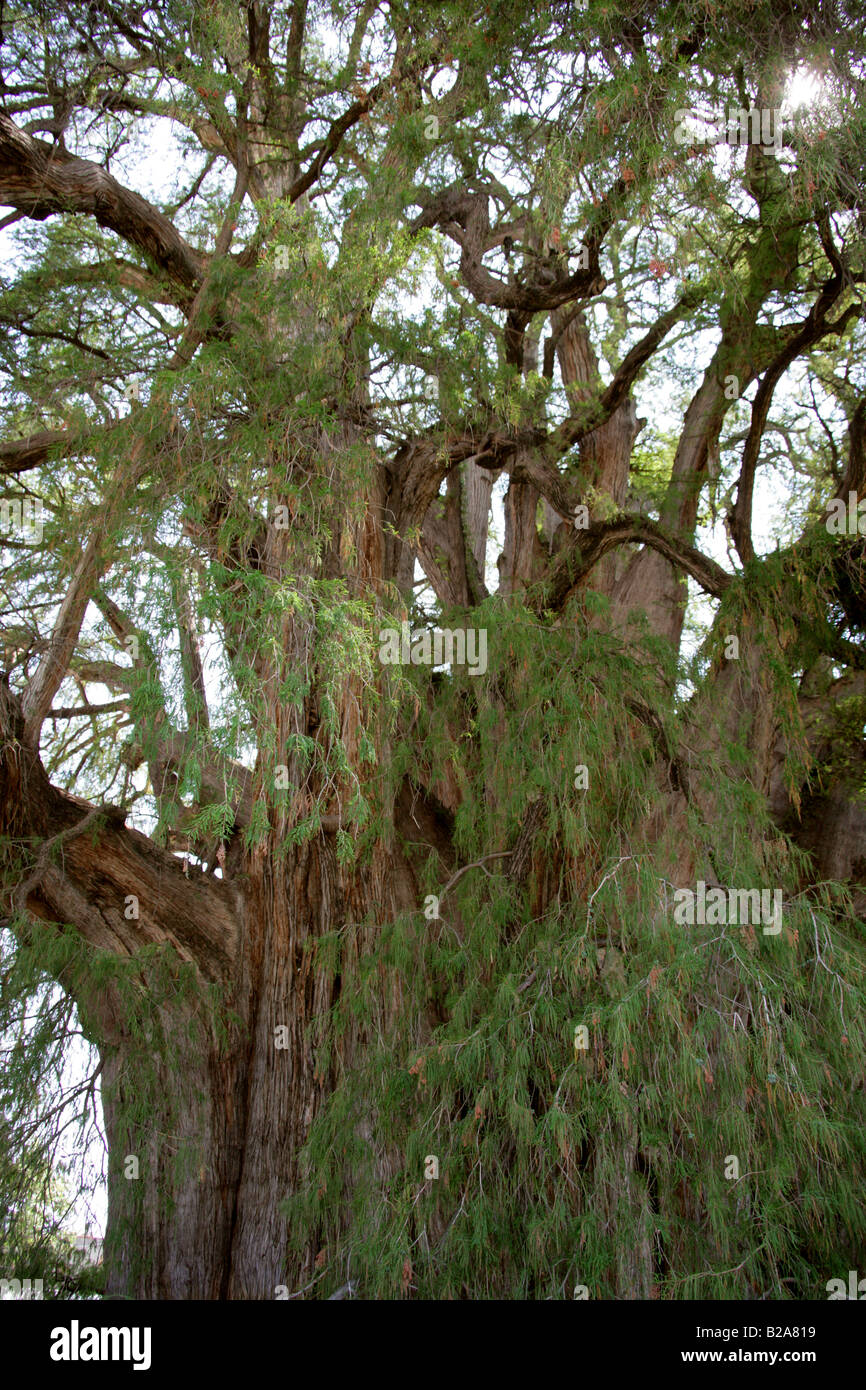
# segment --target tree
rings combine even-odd
[[[101,1292],[103,1285],[102,1266],[91,1264],[76,1248],[75,1240],[63,1226],[63,1220],[74,1204],[74,1197],[39,1150],[30,1148],[21,1159],[4,1151],[0,1169],[0,1189],[4,1198],[3,1218],[0,1224],[0,1263],[3,1269],[27,1271],[10,1278],[19,1280],[18,1286],[5,1278],[0,1287],[0,1298],[93,1298]],[[9,1138],[4,1124],[4,1140]]]
[[[116,1295],[173,1298],[380,1296],[817,1297],[861,1242],[863,987],[864,550],[863,195],[863,46],[855,7],[836,3],[441,3],[59,3],[28,0],[3,9],[0,198],[16,251],[3,291],[4,664],[0,698],[0,829],[13,977],[59,983],[99,1058],[108,1150],[107,1290]],[[708,611],[695,655],[683,641],[690,583]],[[785,100],[792,75],[808,71],[820,92],[795,114]],[[724,564],[701,538],[720,516],[730,541]],[[842,534],[825,525],[833,499],[854,500]],[[781,511],[769,528],[757,485]]]

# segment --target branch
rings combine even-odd
[[[645,335],[630,351],[623,360],[610,383],[594,406],[588,407],[583,414],[569,417],[550,436],[546,446],[548,453],[557,456],[561,455],[608,420],[627,396],[640,371],[670,330],[690,313],[700,302],[703,296],[699,288],[687,291],[674,306],[659,317]]]
[[[189,590],[181,575],[172,575],[173,601],[178,620],[178,629],[184,686],[184,701],[189,729],[205,732],[209,730],[209,718],[205,679],[194,612]]]
[[[76,565],[65,596],[61,604],[47,648],[23,695],[22,707],[25,723],[24,740],[31,747],[37,747],[42,724],[49,711],[55,695],[66,675],[72,653],[77,642],[84,616],[102,560],[101,533],[97,528],[92,534]]]
[[[424,64],[417,59],[398,71],[393,70],[360,97],[332,124],[318,153],[307,168],[293,183],[288,194],[289,201],[295,203],[317,181],[324,168],[340,146],[346,133],[392,88],[405,79],[419,72]]]
[[[191,292],[165,282],[125,257],[117,256],[107,260],[76,266],[46,269],[44,273],[39,275],[38,286],[77,285],[99,285],[108,288],[115,286],[133,291],[150,303],[164,303],[187,310],[192,300]]]
[[[41,465],[46,461],[50,452],[59,445],[65,445],[64,451],[67,455],[73,453],[73,444],[84,443],[81,436],[76,437],[66,430],[42,430],[24,439],[5,441],[0,441],[0,474],[15,475]]]
[[[758,457],[775,388],[782,376],[802,351],[829,335],[841,333],[851,320],[860,314],[859,305],[851,305],[835,322],[827,323],[826,316],[844,286],[843,267],[837,263],[832,277],[822,286],[821,291],[807,318],[789,331],[791,336],[783,349],[767,369],[760,383],[752,406],[750,426],[743,453],[736,502],[731,515],[731,532],[744,565],[754,557],[751,529],[753,490]],[[822,230],[825,252],[835,254],[835,249],[828,245],[828,233]]]
[[[11,894],[14,909],[53,923],[74,925],[91,946],[130,956],[147,944],[171,944],[181,958],[195,963],[207,980],[228,979],[239,937],[234,892],[228,885],[201,876],[188,880],[178,859],[138,832],[124,827],[124,810],[108,806],[96,807],[53,788],[35,749],[26,746],[20,701],[0,682],[0,834],[15,843],[37,846],[35,863]],[[124,907],[131,894],[138,900],[139,917],[127,919]],[[54,850],[62,851],[60,862],[55,862]]]
[[[556,610],[561,608],[572,591],[606,553],[623,544],[642,543],[659,552],[671,563],[691,576],[710,595],[719,599],[731,584],[732,577],[711,559],[687,543],[664,532],[655,522],[639,517],[625,516],[613,520],[596,522],[585,530],[574,531],[571,539],[559,557],[541,607]]]
[[[0,111],[0,202],[37,221],[65,212],[92,214],[100,226],[110,229],[137,248],[185,289],[197,289],[204,271],[205,258],[183,238],[171,222],[144,198],[120,184],[102,167],[25,133]]]
[[[52,720],[88,717],[97,714],[122,711],[129,712],[129,700],[123,699],[115,701],[95,704],[86,704],[81,706],[52,708],[46,717]]]
[[[489,191],[486,187],[473,193],[460,184],[455,184],[438,193],[409,225],[413,233],[427,227],[437,226],[461,247],[460,275],[476,302],[531,315],[537,311],[554,309],[574,298],[586,299],[604,290],[606,282],[600,272],[598,256],[601,239],[597,234],[587,240],[588,266],[568,275],[565,257],[538,258],[538,266],[531,279],[523,285],[513,276],[508,282],[490,273],[482,263],[482,256],[494,246],[500,244],[507,233],[490,228],[488,205]]]

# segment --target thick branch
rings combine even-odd
[[[464,283],[478,303],[529,314],[546,309],[553,309],[574,298],[584,299],[601,292],[606,283],[600,272],[598,257],[599,239],[595,238],[587,245],[589,265],[570,274],[562,273],[564,257],[558,256],[538,261],[530,280],[522,284],[514,277],[507,282],[489,272],[482,263],[484,253],[503,240],[503,230],[492,231],[489,222],[488,191],[469,192],[463,185],[454,185],[438,193],[409,225],[414,233],[425,227],[438,226],[461,247],[460,273]]]
[[[72,453],[73,437],[70,432],[63,430],[42,430],[23,439],[4,441],[0,441],[0,474],[12,475],[19,474],[44,463],[51,451],[62,445],[66,454]]]
[[[232,887],[201,875],[188,879],[179,860],[139,833],[123,827],[123,812],[111,807],[93,807],[52,787],[35,751],[24,744],[24,720],[19,703],[6,687],[0,684],[0,834],[19,845],[39,845],[34,867],[11,889],[12,906],[48,921],[75,926],[91,946],[129,956],[146,944],[171,944],[182,959],[195,963],[208,980],[228,979],[238,939],[238,907]],[[138,916],[126,916],[134,897]]]
[[[183,238],[167,217],[140,195],[124,187],[100,166],[28,135],[0,111],[0,202],[38,221],[63,212],[92,214],[100,225],[110,229],[135,246],[179,284],[189,289],[199,286],[206,260]]]
[[[575,530],[569,543],[560,555],[542,606],[555,610],[561,608],[568,596],[605,554],[621,544],[643,543],[664,556],[669,562],[689,575],[710,595],[720,598],[732,581],[732,577],[711,559],[687,543],[667,534],[653,522],[639,517],[626,516],[611,521],[597,522],[584,530]]]

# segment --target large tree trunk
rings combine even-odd
[[[320,1027],[339,992],[339,983],[317,967],[313,946],[322,933],[345,925],[347,911],[358,921],[374,906],[390,915],[399,910],[393,887],[402,880],[381,859],[379,869],[363,881],[341,882],[332,835],[323,833],[287,856],[259,850],[247,863],[238,957],[225,1001],[236,1018],[220,1040],[182,1003],[162,1010],[166,1051],[160,1058],[142,1056],[138,1042],[119,1034],[107,1057],[104,1090],[105,1116],[111,1156],[107,1245],[111,1258],[110,1294],[165,1299],[272,1298],[313,1278],[316,1249],[293,1255],[289,1248],[287,1221],[281,1207],[297,1183],[297,1155],[336,1069],[350,1064],[359,1044],[358,1036],[345,1036],[329,1068],[316,1061]],[[129,1105],[148,1091],[148,1117],[142,1124],[128,1118]],[[139,1181],[125,1177],[124,1164],[130,1154],[138,1157]]]
[[[81,828],[90,815],[48,788],[34,754],[15,748],[14,737],[4,744],[4,833],[10,833],[13,805],[19,834],[37,827],[63,855],[62,870],[42,855],[20,895],[34,915],[59,921],[86,901],[83,934],[90,948],[109,948],[132,965],[136,931],[171,946],[175,963],[144,967],[131,980],[93,984],[67,973],[61,981],[76,996],[88,1031],[102,1040],[104,1114],[109,1149],[107,1253],[110,1295],[165,1299],[274,1297],[280,1285],[294,1289],[313,1275],[315,1248],[291,1254],[282,1204],[298,1182],[297,1155],[319,1106],[339,1071],[351,1065],[364,1041],[364,1025],[345,1032],[327,1064],[318,1055],[327,1016],[340,991],[340,978],[318,965],[314,946],[323,933],[349,929],[342,969],[350,970],[375,933],[374,923],[417,907],[417,889],[409,867],[398,852],[380,848],[362,872],[340,870],[330,828],[287,853],[282,831],[249,854],[232,880],[221,883],[198,873],[187,880],[178,862],[116,823],[87,835]],[[407,809],[416,843],[428,834],[423,817]],[[123,903],[135,894],[141,916],[126,924]],[[382,1001],[386,1020],[400,1003],[393,994]],[[177,952],[194,974],[183,985]],[[14,720],[16,710],[7,694],[4,714]],[[218,988],[218,1000],[204,996],[208,985]],[[194,943],[199,964],[188,964]]]
[[[108,1213],[104,1251],[108,1274],[106,1289],[108,1296],[160,1299],[216,1299],[227,1296],[235,1246],[235,1222],[242,1161],[244,1080],[247,1049],[236,1042],[228,1054],[198,1029],[189,1032],[189,1009],[163,1010],[171,1044],[169,1058],[142,1057],[137,1047],[121,1038],[104,1052],[102,1101],[109,1152]],[[146,1120],[135,1118],[129,1111],[147,1098],[151,1110]],[[269,1251],[261,1272],[273,1270],[273,1254]],[[252,1286],[250,1296],[264,1296],[262,1283]],[[269,1130],[261,1138],[270,1142]]]

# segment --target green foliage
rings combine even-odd
[[[623,1228],[650,1250],[659,1298],[821,1297],[826,1271],[854,1260],[865,1230],[856,1180],[865,1158],[855,1095],[843,1076],[864,1045],[863,932],[844,892],[830,884],[806,893],[799,888],[802,857],[771,823],[763,803],[743,777],[735,744],[703,770],[724,806],[725,835],[691,809],[685,826],[654,842],[646,830],[660,796],[655,749],[628,712],[628,702],[652,698],[656,662],[639,644],[628,657],[613,635],[580,621],[554,628],[491,604],[472,616],[487,629],[492,660],[485,678],[447,676],[423,725],[424,765],[432,785],[448,773],[459,778],[464,800],[454,828],[461,862],[479,862],[441,899],[439,919],[427,920],[420,909],[365,934],[363,922],[310,944],[318,966],[342,977],[339,1001],[318,1036],[318,1067],[325,1068],[346,1031],[361,1026],[367,1041],[313,1127],[304,1149],[304,1180],[286,1206],[299,1249],[311,1239],[328,1253],[328,1289],[343,1282],[346,1268],[366,1297],[560,1298],[585,1283],[594,1297],[613,1297],[631,1275]],[[662,864],[688,846],[699,877],[733,885],[775,885],[785,894],[781,936],[747,925],[682,927],[673,920],[673,893]],[[520,892],[491,851],[514,843],[522,810],[537,795],[544,806],[527,893]],[[449,734],[454,707],[468,700],[474,711],[469,740]],[[430,856],[423,892],[442,894],[441,870]],[[591,794],[571,788],[575,764],[591,768]],[[543,877],[549,906],[536,915],[531,904]],[[438,1158],[439,1178],[424,1180],[426,1157]],[[586,1051],[572,1045],[579,1024],[589,1031]],[[739,1179],[725,1176],[730,1155],[739,1158]],[[785,682],[771,696],[784,715]],[[400,999],[396,1018],[383,1002]]]
[[[22,1149],[5,1118],[0,1125],[0,1211],[0,1278],[28,1280],[42,1282],[42,1297],[67,1299],[92,1298],[100,1295],[104,1287],[104,1267],[83,1260],[71,1234],[62,1224],[75,1204],[77,1180],[75,1174],[69,1179],[60,1165],[55,1169],[49,1152],[37,1143]]]

